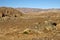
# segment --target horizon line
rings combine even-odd
[[[47,8],[43,8],[37,7],[17,7],[5,6],[0,6],[0,7],[4,7],[15,8],[29,8],[40,9],[60,9],[60,8],[54,8],[56,7],[52,8],[54,7],[50,8],[52,7]]]

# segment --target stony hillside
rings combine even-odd
[[[0,17],[4,17],[7,16],[11,17],[16,16],[22,16],[22,13],[21,12],[16,10],[17,9],[6,7],[0,7]]]
[[[25,14],[21,11],[13,8],[1,7],[0,10],[0,40],[60,40],[60,12],[58,11],[59,12],[54,12],[50,11],[50,12],[47,11],[41,14],[41,12],[39,15],[37,11],[35,15],[34,13],[34,11],[31,15],[29,11],[29,14]],[[22,13],[21,14],[21,12],[22,12]],[[24,15],[23,16],[23,14],[24,14]],[[33,15],[32,16],[32,14],[33,14]],[[37,14],[38,14],[38,15],[37,16]]]

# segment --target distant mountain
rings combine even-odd
[[[18,10],[24,13],[35,12],[51,12],[49,11],[53,12],[60,11],[60,7],[59,9],[57,8],[45,9],[33,8],[15,8]]]

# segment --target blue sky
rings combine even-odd
[[[14,7],[21,7],[24,8],[22,7],[26,8],[24,7],[29,8],[60,8],[60,0],[0,0],[0,7],[3,6],[12,7],[16,8]]]

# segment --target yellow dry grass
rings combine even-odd
[[[0,16],[1,18],[0,18],[0,40],[60,40],[60,12],[56,12],[54,13],[54,12],[43,13],[43,14],[42,13],[38,15],[29,15],[29,14],[23,14],[23,15],[21,15],[21,12],[18,11],[12,8],[12,9],[11,8],[0,8],[0,14],[1,14],[1,16]],[[5,16],[4,17],[2,17],[2,13],[4,13]],[[5,15],[5,12],[8,11],[9,13],[8,13]],[[56,23],[56,25],[54,25],[52,23]],[[17,17],[15,17],[16,15],[15,14],[17,14]],[[1,11],[6,10],[4,12]],[[12,16],[12,15],[15,15],[15,16]],[[27,32],[27,33],[24,33],[24,32]],[[11,14],[11,17],[10,14]],[[7,15],[7,17],[6,16]],[[18,16],[18,15],[20,15]]]

